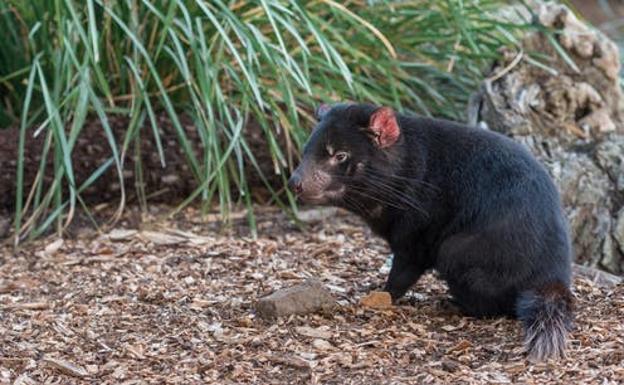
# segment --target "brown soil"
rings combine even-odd
[[[7,248],[0,250],[0,384],[58,383],[137,384],[251,383],[258,384],[310,383],[315,384],[476,384],[497,383],[562,384],[613,384],[624,383],[624,286],[598,286],[580,277],[574,282],[578,305],[577,326],[571,337],[567,360],[531,365],[522,353],[520,323],[510,319],[478,320],[455,314],[444,305],[447,297],[444,285],[431,274],[420,280],[403,305],[381,310],[362,308],[359,300],[383,282],[385,274],[378,272],[388,254],[387,247],[355,218],[343,213],[301,231],[276,210],[259,210],[259,240],[250,239],[242,218],[240,225],[224,232],[213,231],[214,225],[205,225],[191,209],[175,221],[161,222],[129,231],[130,221],[106,236],[85,235],[63,243],[50,239],[38,241],[15,253]],[[337,297],[339,306],[332,313],[296,316],[271,322],[263,321],[254,315],[254,301],[270,292],[302,282],[311,277],[321,280]]]
[[[131,143],[123,159],[123,182],[127,199],[134,202],[140,187],[144,189],[150,203],[161,202],[174,204],[188,197],[198,186],[198,181],[191,169],[187,158],[179,142],[177,131],[165,113],[158,113],[157,118],[166,167],[162,165],[150,123],[145,121],[138,139]],[[85,182],[95,171],[113,156],[104,128],[98,119],[91,117],[86,122],[72,152],[73,173],[78,186]],[[283,185],[282,176],[276,173],[283,172],[295,162],[291,158],[298,154],[283,131],[275,136],[278,144],[290,159],[290,165],[279,164],[271,157],[265,137],[259,124],[252,118],[244,128],[244,136],[267,183],[278,191]],[[12,212],[15,205],[19,132],[17,126],[0,130],[0,211]],[[31,190],[39,169],[43,150],[46,146],[46,131],[35,137],[33,128],[27,131],[25,139],[24,170],[24,201]],[[90,186],[81,193],[81,197],[89,203],[118,201],[121,193],[119,176],[114,164]],[[252,190],[255,202],[266,203],[270,198],[265,182],[250,161],[245,157],[245,179]],[[181,123],[193,152],[203,166],[204,149],[200,136],[190,116],[181,115]],[[109,122],[120,152],[130,123],[129,117],[109,116]],[[45,194],[54,180],[54,161],[53,150],[48,155],[43,180]],[[236,201],[238,188],[232,183],[232,198]],[[141,177],[136,173],[141,164]],[[230,139],[221,138],[226,144]]]

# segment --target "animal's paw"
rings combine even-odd
[[[457,302],[451,297],[450,297],[439,300],[437,304],[437,308],[440,309],[441,313],[445,314],[452,315],[462,314],[461,308]]]

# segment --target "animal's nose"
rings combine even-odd
[[[288,182],[288,186],[290,190],[294,192],[296,194],[301,194],[303,190],[302,181],[301,182],[301,177],[295,172],[290,178]]]

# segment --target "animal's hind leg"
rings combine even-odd
[[[509,244],[505,244],[503,239],[488,233],[478,233],[476,234],[459,234],[451,237],[444,242],[440,248],[438,262],[436,267],[444,279],[448,282],[451,293],[461,307],[463,312],[472,316],[483,317],[502,315],[513,315],[517,293],[517,287],[527,276],[527,264],[523,262],[523,256],[517,254],[519,250],[509,250]]]
[[[459,308],[462,313],[469,316],[480,318],[485,317],[506,316],[515,317],[515,304],[517,296],[513,290],[502,291],[496,294],[477,291],[473,288],[465,287],[458,287],[458,285],[449,284],[451,294],[453,297],[453,301]]]

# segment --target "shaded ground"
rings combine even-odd
[[[221,234],[195,220],[193,214],[137,232],[116,230],[108,237],[91,238],[83,233],[80,239],[64,242],[42,241],[14,254],[7,247],[0,253],[0,384],[61,383],[136,384],[148,383],[367,384],[447,384],[512,383],[615,384],[624,382],[624,286],[608,289],[578,278],[574,289],[579,300],[578,324],[570,342],[569,357],[562,362],[533,365],[526,362],[520,349],[521,331],[519,323],[512,320],[474,320],[444,310],[445,287],[430,274],[418,282],[405,305],[382,311],[363,309],[357,303],[372,287],[382,283],[386,276],[379,271],[389,253],[384,244],[351,216],[340,214],[301,232],[282,215],[270,210],[258,216],[261,239],[246,239],[244,225]],[[272,323],[255,318],[252,302],[269,292],[301,282],[307,277],[319,278],[335,293],[341,306],[332,314],[293,317]]]
[[[131,201],[137,198],[139,184],[152,202],[174,202],[187,198],[197,187],[199,183],[188,164],[188,159],[178,141],[178,133],[166,113],[160,112],[156,114],[166,165],[162,165],[156,142],[151,134],[151,125],[147,120],[141,128],[145,134],[140,136],[139,140],[130,145],[123,159],[123,177],[126,197]],[[74,177],[78,186],[90,178],[97,169],[110,160],[113,155],[104,129],[98,117],[91,116],[87,120],[72,151],[72,161]],[[0,220],[3,209],[12,212],[15,207],[19,134],[19,127],[15,126],[0,130]],[[255,119],[250,119],[243,132],[260,170],[270,185],[279,192],[283,185],[283,179],[274,172],[275,166],[261,128]],[[88,203],[98,203],[114,201],[121,196],[120,179],[113,165],[81,193],[81,197]],[[26,135],[24,162],[24,189],[26,197],[37,179],[46,135]],[[249,162],[245,168],[245,179],[250,187],[253,199],[257,202],[269,202],[272,198],[258,172]],[[186,136],[197,159],[204,159],[204,145],[190,116],[182,114],[180,118]],[[108,122],[121,149],[131,121],[129,117],[110,115]],[[47,190],[54,181],[54,157],[47,157],[43,184]],[[277,135],[276,140],[280,148],[288,149],[288,159],[296,152],[290,142],[282,135]],[[142,175],[136,175],[140,160]],[[233,188],[233,201],[239,188]],[[0,239],[2,234],[0,226]]]

